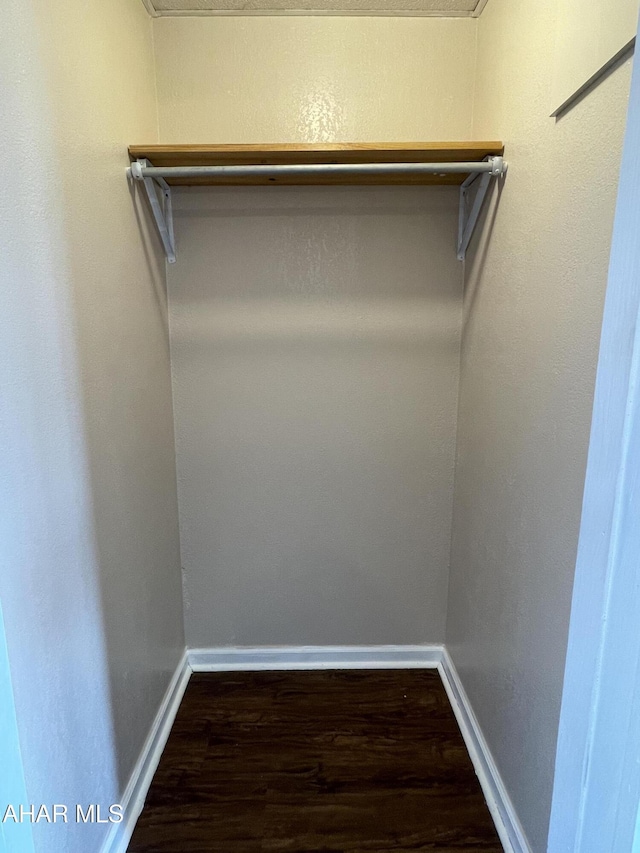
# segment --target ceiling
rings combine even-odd
[[[487,0],[142,0],[149,12],[155,16],[216,15],[259,15],[278,14],[337,15],[341,14],[354,15],[381,15],[455,17],[478,16],[486,4]]]

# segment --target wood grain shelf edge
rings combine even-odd
[[[450,141],[444,142],[378,143],[247,144],[133,145],[129,147],[130,160],[147,159],[156,167],[224,165],[254,165],[391,163],[450,162],[482,161],[488,155],[502,155],[504,151],[503,143],[498,141]],[[379,175],[353,178],[331,175],[284,178],[263,177],[214,179],[210,178],[171,178],[168,183],[174,185],[261,185],[284,184],[294,185],[351,184],[375,185],[386,184],[454,185],[462,182],[466,175],[423,175],[387,176]]]

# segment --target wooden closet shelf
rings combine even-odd
[[[148,160],[150,166],[158,168],[191,168],[218,166],[313,166],[336,165],[356,167],[360,165],[383,167],[387,164],[481,163],[488,156],[501,156],[505,149],[500,141],[474,141],[470,142],[302,144],[236,145],[133,145],[128,149],[131,161]],[[168,175],[164,178],[169,185],[340,185],[461,185],[474,170],[442,173],[427,173],[407,169],[402,172],[385,172],[384,167],[368,173],[350,174],[329,171],[307,172],[303,170],[294,174],[254,174],[228,173],[221,175]]]

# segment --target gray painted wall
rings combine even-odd
[[[461,267],[454,256],[458,193],[449,188],[270,188],[188,191],[176,196],[179,259],[169,272],[170,314],[187,639],[190,646],[309,644],[406,643],[443,640],[451,516],[461,310]]]
[[[0,196],[0,280],[3,298],[0,322],[0,587],[28,798],[30,803],[117,803],[184,647],[164,266],[153,237],[139,231],[147,213],[136,207],[125,183],[126,145],[133,137],[155,137],[157,123],[150,22],[141,4],[120,0],[106,4],[88,0],[51,4],[9,0],[3,6],[0,33],[0,111],[0,143],[6,163]],[[36,849],[45,853],[85,853],[98,849],[106,829],[104,825],[40,824],[34,827]]]
[[[571,597],[602,312],[630,76],[628,61],[558,121],[548,118],[557,1],[491,0],[479,21],[478,62],[474,136],[503,136],[512,166],[498,203],[496,194],[485,219],[482,238],[467,263],[447,644],[534,851],[545,851]],[[609,168],[601,169],[604,151]]]

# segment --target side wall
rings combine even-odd
[[[0,123],[0,137],[5,166],[0,204],[1,278],[3,297],[1,348],[0,585],[28,796],[30,803],[102,804],[118,802],[184,645],[183,632],[164,263],[152,235],[141,235],[139,222],[146,219],[125,182],[126,145],[132,138],[155,138],[157,130],[151,23],[141,3],[119,0],[105,4],[94,0],[52,3],[11,0],[4,4],[0,43],[0,113],[12,120]],[[105,825],[41,824],[34,827],[37,850],[49,853],[85,853],[99,849]]]
[[[557,122],[549,117],[549,70],[553,62],[556,0],[491,0],[479,21],[478,68],[474,134],[503,136],[512,168],[485,219],[482,236],[467,264],[447,643],[534,851],[545,851],[569,617],[601,321],[630,76],[630,62],[626,62]]]
[[[451,516],[461,308],[461,266],[456,260],[457,192],[449,188],[344,188],[190,191],[177,195],[178,262],[169,272],[172,350],[187,636],[190,646],[415,643],[443,640]],[[428,19],[256,18],[161,19],[155,22],[161,136],[170,141],[364,141],[469,137],[476,22]]]
[[[2,607],[0,602],[0,765],[2,769],[0,776],[0,801],[3,811],[7,808],[7,804],[16,804],[28,802],[24,778],[24,772],[15,709],[14,694],[7,648]],[[0,823],[0,853],[34,853],[31,824],[27,821],[20,823],[9,821]]]

